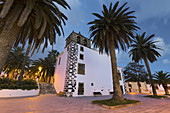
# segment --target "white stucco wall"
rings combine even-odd
[[[139,90],[137,82],[126,82],[126,88],[129,93],[131,88],[131,92],[139,92]],[[141,88],[141,92],[147,92],[148,91],[146,82],[140,82],[141,85],[140,90]],[[129,87],[129,84],[131,84],[131,87]]]
[[[66,69],[67,59],[67,50],[65,49],[63,53],[60,54],[57,58],[56,66],[55,70],[54,79],[54,86],[56,90],[57,93],[61,92],[59,91],[63,92],[64,88],[65,78]],[[58,65],[59,59],[61,57],[60,65]]]
[[[6,89],[2,89],[1,91],[0,89],[0,98],[14,97],[24,97],[31,96],[35,96],[39,95],[39,93],[40,89],[34,90],[36,89],[30,90],[23,90],[19,89],[15,90]]]
[[[87,96],[92,96],[93,94],[93,92],[101,92],[103,96],[104,95],[109,95],[111,91],[112,93],[113,91],[112,77],[111,66],[110,58],[107,54],[99,55],[99,52],[95,50],[91,49],[88,48],[78,44],[78,63],[82,63],[85,64],[85,75],[82,75],[76,74],[77,76],[77,82],[76,86],[77,88],[75,92],[73,94],[74,96],[78,96],[78,84],[79,82],[83,82],[84,84],[84,95]],[[80,58],[80,54],[83,54],[84,56],[84,60],[81,60]],[[121,84],[124,90],[123,80],[120,80],[120,86]],[[84,47],[84,52],[80,51],[80,46]],[[122,69],[119,66],[118,69],[119,70],[122,72]],[[95,86],[91,86],[91,83],[95,84],[93,85]],[[122,79],[122,74],[121,72],[121,77]]]

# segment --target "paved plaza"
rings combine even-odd
[[[22,98],[2,99],[0,99],[0,113],[170,113],[170,98],[166,99],[154,99],[143,97],[145,95],[139,94],[129,94],[125,95],[126,98],[131,99],[139,100],[143,103],[141,105],[120,109],[115,110],[111,110],[99,107],[91,104],[91,101],[94,100],[106,99],[111,98],[111,96],[107,96],[89,97],[79,97],[75,98],[71,97],[68,98],[64,97],[59,97],[54,94],[55,95],[41,95],[36,97]]]

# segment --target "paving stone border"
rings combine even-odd
[[[93,104],[107,109],[109,109],[114,110],[123,108],[128,107],[137,106],[135,105],[140,105],[141,103],[142,102],[138,102],[136,103],[129,104],[119,105],[113,106],[109,106],[102,104]]]

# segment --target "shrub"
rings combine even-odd
[[[61,92],[61,91],[56,95],[60,96],[64,96],[64,92]]]
[[[34,85],[32,86],[37,85],[37,82],[35,80],[31,79],[23,79],[20,84],[23,85]]]
[[[0,90],[3,89],[18,89],[27,90],[38,89],[37,82],[35,80],[31,79],[23,79],[20,84],[21,85],[17,85],[17,80],[15,80],[8,78],[0,78]]]
[[[14,82],[13,79],[7,78],[0,78],[0,84],[12,84]]]

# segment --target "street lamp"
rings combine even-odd
[[[39,73],[38,71],[39,75],[39,76],[38,75],[36,80],[38,84],[39,77],[42,76],[41,75],[42,67],[40,67],[42,66],[38,67]]]
[[[38,68],[41,73],[42,68],[43,67],[40,67]]]

